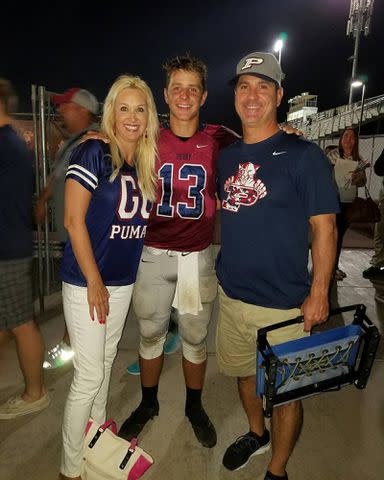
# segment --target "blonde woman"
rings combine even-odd
[[[83,435],[89,417],[102,424],[105,420],[108,390],[112,365],[128,311],[144,240],[151,203],[156,197],[156,176],[154,168],[157,151],[158,124],[156,108],[152,94],[146,83],[138,77],[123,75],[118,78],[111,87],[105,101],[101,129],[111,140],[108,145],[99,140],[90,140],[78,146],[72,154],[66,177],[64,223],[69,235],[62,263],[63,296],[64,314],[74,352],[74,375],[65,407],[63,426],[63,448],[60,479],[80,479]]]

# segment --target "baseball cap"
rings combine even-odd
[[[241,75],[252,75],[267,79],[267,80],[275,82],[281,88],[281,82],[285,76],[281,69],[280,65],[276,58],[272,53],[260,52],[253,52],[242,58],[238,63],[236,69],[236,74],[229,83],[236,83],[238,79]]]
[[[73,102],[82,107],[86,109],[93,114],[97,114],[99,109],[99,103],[95,96],[87,90],[78,88],[70,88],[62,94],[55,94],[51,95],[51,99],[54,104],[59,105],[63,103]]]

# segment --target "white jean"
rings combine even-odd
[[[63,282],[62,290],[64,314],[74,355],[73,360],[74,374],[65,406],[62,430],[63,442],[63,448],[61,462],[61,473],[69,477],[75,477],[80,475],[84,433],[89,417],[93,418],[97,423],[103,423],[106,419],[106,406],[112,365],[117,352],[117,347],[120,340],[132,297],[133,285],[107,287],[110,295],[109,300],[109,313],[105,324],[101,325],[96,318],[92,321],[87,300],[87,288],[77,286]]]

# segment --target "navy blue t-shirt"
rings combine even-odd
[[[0,126],[0,260],[9,260],[26,258],[32,256],[32,209],[33,187],[33,155],[28,149],[27,145],[10,125]]]
[[[110,177],[112,169],[108,145],[98,140],[90,140],[76,147],[71,156],[66,177],[75,180],[92,193],[91,199],[86,216],[86,223],[95,259],[102,278],[105,285],[110,286],[128,285],[135,282],[138,267],[142,251],[151,204],[142,195],[138,182],[136,169],[124,164],[114,181],[110,183]],[[70,240],[68,240],[65,247],[61,268],[61,279],[68,283],[80,286],[87,286],[86,281],[73,252]]]
[[[310,281],[308,270],[309,239],[309,217],[324,214],[339,212],[337,192],[332,176],[331,166],[327,158],[318,146],[297,136],[279,132],[266,140],[253,144],[244,144],[241,139],[221,152],[218,161],[218,179],[221,204],[221,249],[216,262],[217,277],[227,296],[247,303],[271,308],[286,309],[299,307],[309,293]]]

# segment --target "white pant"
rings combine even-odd
[[[144,247],[139,268],[132,301],[134,310],[139,322],[140,336],[139,354],[143,358],[148,360],[161,356],[168,329],[171,309],[176,288],[179,257],[165,250],[160,254],[153,254],[150,249]],[[199,253],[198,261],[199,265],[199,281],[195,288],[199,288],[203,310],[196,315],[178,313],[178,327],[184,358],[195,364],[199,364],[205,361],[207,357],[206,350],[206,338],[214,301],[217,293],[217,281],[214,269],[214,258],[211,246]]]
[[[61,464],[61,473],[70,477],[75,477],[80,475],[84,433],[90,415],[97,423],[104,423],[106,416],[106,407],[112,364],[117,352],[117,348],[128,312],[134,285],[107,287],[110,295],[109,300],[109,313],[105,324],[101,325],[96,318],[93,322],[89,314],[87,296],[87,288],[64,283],[62,289],[64,313],[72,348],[75,353],[73,360],[74,374],[65,406],[62,431],[63,439],[63,448]]]

